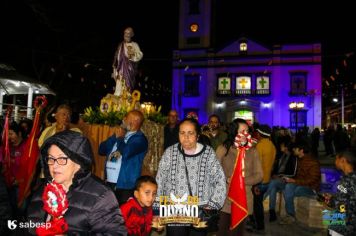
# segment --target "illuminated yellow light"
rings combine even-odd
[[[190,25],[190,30],[193,32],[197,32],[199,28],[198,24],[195,23]]]
[[[289,104],[289,108],[292,109],[303,109],[305,105],[304,102],[297,102],[299,103],[295,102],[292,102]]]
[[[247,51],[247,43],[243,42],[244,43],[240,43],[240,51]]]

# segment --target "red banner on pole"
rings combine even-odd
[[[234,168],[230,183],[229,188],[228,196],[231,202],[231,219],[230,228],[231,230],[238,226],[248,215],[247,203],[245,186],[244,177],[244,163],[245,153],[248,149],[252,147],[252,142],[251,135],[246,131],[237,134],[235,141],[235,146],[237,147],[238,151],[237,157]]]
[[[245,187],[243,172],[243,165],[245,154],[245,148],[239,148],[238,154],[230,184],[229,189],[228,196],[231,202],[232,202],[231,207],[231,221],[230,228],[231,230],[238,226],[248,215],[247,204],[246,194]]]
[[[39,158],[40,154],[38,144],[38,138],[40,126],[40,114],[42,109],[47,105],[47,101],[45,96],[37,96],[34,102],[34,106],[36,110],[35,116],[32,129],[26,141],[24,148],[25,152],[24,152],[20,162],[20,169],[19,173],[17,177],[19,184],[18,206],[20,207],[23,203],[26,198],[30,193],[31,190],[30,187],[36,168],[37,162]]]

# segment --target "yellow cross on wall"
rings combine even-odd
[[[245,89],[245,85],[249,82],[247,81],[243,78],[243,79],[239,81],[240,85],[241,83],[242,89]]]

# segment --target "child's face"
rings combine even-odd
[[[144,183],[143,182],[138,190],[135,190],[134,194],[137,200],[142,207],[151,207],[155,199],[157,191],[157,187],[155,184],[148,182]]]

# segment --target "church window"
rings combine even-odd
[[[200,75],[198,74],[188,74],[184,76],[184,96],[189,97],[199,96],[199,85]]]
[[[305,72],[291,72],[290,75],[290,95],[303,95],[306,93],[307,89],[307,73]]]

